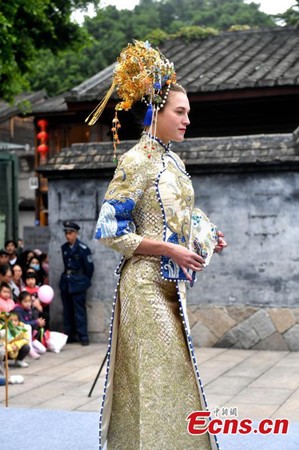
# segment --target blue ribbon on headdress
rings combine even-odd
[[[144,118],[143,124],[146,126],[150,126],[152,122],[153,113],[152,108],[151,102],[150,104],[149,102],[148,108],[146,114]]]

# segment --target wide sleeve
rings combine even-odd
[[[126,258],[130,258],[136,249],[142,241],[142,237],[136,233],[136,226],[133,219],[133,212],[144,193],[147,185],[146,166],[145,156],[136,151],[130,151],[120,158],[118,166],[106,192],[97,223],[95,238],[105,245],[123,254]]]

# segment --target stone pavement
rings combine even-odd
[[[263,418],[287,418],[292,422],[299,422],[299,352],[227,349],[219,348],[196,348],[196,355],[210,410],[213,411],[215,407],[238,407],[238,418],[247,417],[257,421]],[[106,352],[106,345],[94,343],[87,347],[83,347],[78,344],[69,344],[58,354],[48,352],[38,360],[25,359],[29,362],[29,367],[23,369],[10,367],[10,374],[23,374],[26,382],[22,385],[9,385],[9,407],[35,409],[98,412],[100,407],[100,398],[104,381],[105,367],[94,390],[91,398],[87,397]],[[0,408],[5,407],[5,387],[0,387]]]

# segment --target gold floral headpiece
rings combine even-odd
[[[117,59],[117,64],[114,70],[112,85],[104,98],[96,108],[91,113],[87,118],[88,125],[93,125],[100,117],[115,88],[121,100],[115,107],[115,115],[112,128],[114,147],[114,158],[115,160],[116,145],[119,141],[118,135],[118,131],[121,126],[117,116],[117,111],[123,110],[128,111],[136,101],[143,101],[149,106],[144,121],[144,125],[152,127],[153,118],[164,105],[171,85],[176,83],[176,75],[173,64],[158,50],[154,49],[148,41],[144,42],[143,41],[133,40],[133,44],[129,44],[121,51],[120,55]],[[162,94],[162,90],[167,85],[168,87],[163,98]]]

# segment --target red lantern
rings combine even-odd
[[[47,132],[43,131],[42,131],[37,134],[37,138],[42,141],[48,140],[49,138],[49,136]]]
[[[37,147],[38,152],[42,155],[48,152],[49,151],[49,147],[46,145],[44,144],[42,144]]]
[[[46,155],[49,151],[49,147],[50,146],[46,145],[48,140],[49,140],[49,135],[46,131],[46,127],[48,126],[48,121],[43,119],[42,119],[37,122],[37,124],[41,129],[42,130],[38,132],[37,137],[40,141],[40,143],[37,148],[37,150],[39,153],[41,157],[41,162],[44,163],[46,159]]]
[[[47,120],[43,119],[42,119],[38,121],[37,124],[43,131],[48,125],[49,125]]]

